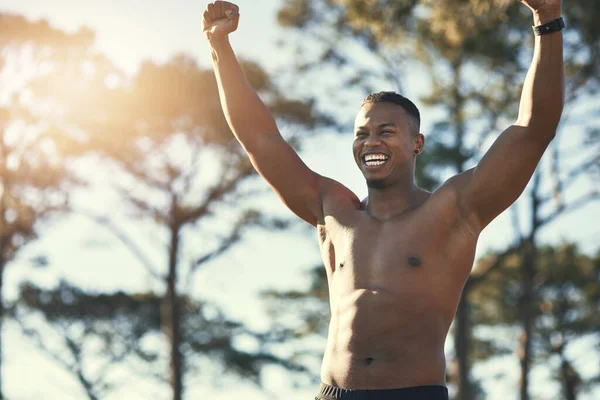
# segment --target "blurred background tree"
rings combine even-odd
[[[89,399],[109,397],[134,379],[161,382],[175,400],[185,397],[185,388],[199,384],[212,387],[229,374],[256,385],[268,398],[263,371],[274,365],[316,381],[329,319],[328,289],[322,264],[313,268],[307,290],[264,290],[265,303],[274,320],[270,330],[255,331],[230,317],[195,288],[195,276],[259,230],[280,233],[295,225],[286,217],[264,207],[271,194],[257,178],[227,126],[219,105],[213,73],[182,53],[163,63],[145,61],[133,75],[126,75],[93,49],[94,35],[88,28],[67,34],[42,21],[32,22],[16,15],[0,14],[0,101],[2,125],[2,168],[0,289],[5,266],[15,262],[17,252],[43,232],[39,223],[56,211],[89,217],[91,231],[80,236],[96,238],[102,230],[113,235],[109,247],[124,247],[146,271],[139,277],[150,282],[148,292],[94,292],[65,281],[50,287],[24,282],[14,303],[2,305],[16,322],[36,347],[72,376]],[[425,122],[431,127],[416,176],[421,187],[433,189],[450,176],[473,167],[496,135],[515,119],[520,88],[531,59],[532,39],[528,11],[514,0],[420,1],[281,0],[278,20],[283,28],[282,50],[298,47],[290,62],[271,75],[256,62],[242,61],[247,77],[274,113],[287,139],[299,149],[305,136],[322,133],[323,129],[348,130],[357,108],[356,100],[371,92],[392,89],[419,100]],[[529,399],[529,377],[532,366],[547,365],[568,400],[597,387],[599,377],[588,368],[598,360],[597,318],[598,260],[570,245],[546,246],[540,238],[543,230],[598,197],[599,154],[598,91],[600,33],[594,19],[600,5],[588,0],[564,6],[569,29],[565,33],[567,105],[558,135],[522,199],[509,212],[514,221],[507,247],[481,258],[469,279],[453,326],[447,376],[454,399],[486,398],[486,382],[476,367],[507,356],[520,362],[520,399]],[[560,138],[576,135],[582,147],[568,149]],[[53,265],[42,253],[31,261],[37,265]],[[587,350],[582,361],[573,353],[580,345]],[[103,198],[93,206],[84,196]],[[128,268],[131,261],[114,260]],[[492,332],[510,332],[500,337]]]
[[[164,65],[145,62],[135,76],[129,77],[113,67],[107,59],[89,51],[94,39],[92,32],[85,30],[71,36],[50,27],[45,21],[29,22],[19,16],[3,16],[2,24],[8,43],[16,42],[15,52],[39,48],[39,55],[14,68],[20,73],[37,68],[45,72],[24,77],[24,86],[15,88],[5,136],[30,139],[11,155],[13,143],[4,142],[3,205],[3,267],[19,247],[35,237],[34,220],[56,209],[84,215],[111,232],[165,289],[160,297],[160,317],[149,315],[149,320],[128,326],[135,318],[124,322],[138,307],[135,294],[89,295],[65,283],[49,292],[28,285],[22,290],[20,304],[25,306],[10,308],[27,335],[60,365],[74,374],[90,400],[100,398],[110,389],[108,366],[122,361],[134,351],[141,356],[139,341],[144,339],[140,326],[156,330],[152,321],[159,322],[168,343],[168,351],[145,351],[142,360],[168,364],[169,382],[174,400],[183,398],[185,372],[198,367],[198,355],[222,362],[224,370],[261,386],[261,367],[270,364],[302,372],[304,368],[265,351],[272,334],[248,331],[241,323],[227,320],[221,311],[213,318],[202,318],[203,303],[190,297],[195,272],[227,251],[243,238],[243,232],[253,227],[280,230],[286,228],[290,222],[251,207],[248,199],[258,203],[265,191],[254,184],[254,170],[227,125],[220,107],[215,79],[211,70],[203,70],[189,57],[180,54]],[[331,121],[314,112],[312,103],[289,99],[277,89],[259,65],[244,61],[243,66],[249,81],[266,99],[281,126],[293,131],[294,127],[313,128]],[[123,209],[92,210],[76,200],[67,207],[66,191],[56,193],[64,182],[86,183],[90,190],[96,189],[98,171],[118,195]],[[46,343],[46,337],[29,323],[35,310],[64,342],[57,347]],[[249,352],[235,348],[240,336],[259,344],[257,351]],[[105,367],[88,372],[90,361],[102,355],[106,356]],[[24,96],[33,108],[44,106],[43,114],[25,113],[26,108],[19,103]],[[120,226],[125,223],[139,225],[149,235],[132,234]],[[35,123],[44,127],[26,136],[22,130]],[[25,191],[33,205],[18,197],[18,190]],[[105,344],[95,352],[89,350],[100,338]],[[107,322],[121,328],[112,333],[107,330]],[[89,164],[94,164],[95,174],[87,175]],[[159,256],[148,254],[148,248],[157,249]],[[293,145],[300,144],[294,137],[287,137]],[[213,372],[204,376],[218,379],[219,375]]]
[[[73,66],[89,61],[93,57],[89,51],[94,38],[92,31],[84,30],[69,34],[53,28],[46,21],[30,22],[18,15],[0,13],[0,77],[0,191],[0,339],[4,319],[3,280],[6,269],[24,247],[40,235],[40,223],[60,211],[64,211],[68,202],[67,189],[77,182],[62,160],[70,156],[67,144],[72,138],[62,128],[58,119],[51,117],[51,111],[56,105],[49,98],[50,93],[41,91],[34,96],[30,86],[31,82],[45,75],[58,64]],[[46,265],[46,260],[42,257],[32,260],[38,265]],[[1,376],[0,372],[0,399],[4,399]],[[2,341],[0,340],[0,364],[2,360]]]
[[[325,109],[347,106],[341,99],[356,91],[366,94],[384,87],[410,95],[409,80],[421,79],[427,82],[428,92],[419,94],[420,103],[427,107],[423,118],[433,120],[431,132],[426,132],[426,150],[418,163],[417,181],[422,187],[432,189],[448,177],[473,167],[489,146],[490,140],[516,119],[520,89],[531,60],[532,36],[528,28],[531,20],[530,11],[515,1],[412,1],[288,0],[283,3],[278,15],[280,24],[292,30],[298,41],[298,55],[294,75],[316,80],[327,69],[337,69],[340,80],[329,83],[327,93],[336,93],[341,100],[317,104]],[[591,182],[590,175],[600,165],[597,116],[600,105],[597,100],[600,38],[589,12],[599,11],[597,2],[586,1],[565,5],[565,15],[570,28],[565,34],[565,54],[567,79],[566,108],[561,129],[549,152],[552,158],[547,169],[539,169],[529,193],[531,221],[529,232],[523,233],[523,227],[515,226],[513,245],[506,249],[505,255],[519,249],[528,249],[527,260],[524,264],[522,285],[525,289],[521,304],[523,331],[520,352],[521,368],[520,399],[528,400],[528,381],[531,359],[531,342],[533,295],[532,283],[535,279],[539,230],[559,216],[599,198],[597,181],[580,197],[569,196],[569,188],[583,179]],[[449,382],[456,386],[456,399],[469,400],[482,391],[471,377],[473,340],[469,294],[475,284],[484,281],[486,273],[469,280],[465,286],[453,326],[454,351],[449,366]],[[578,160],[570,159],[569,150],[560,146],[560,132],[580,128],[584,120],[587,134],[583,135],[590,148],[581,152]],[[318,92],[321,87],[305,86]]]
[[[580,252],[575,244],[563,244],[557,247],[541,246],[537,249],[537,270],[532,307],[531,363],[551,368],[551,377],[560,383],[561,391],[560,398],[571,400],[578,398],[579,394],[590,390],[599,383],[600,375],[598,371],[590,373],[589,366],[597,362],[596,348],[600,342],[598,306],[600,299],[600,257],[588,257]],[[484,358],[490,358],[513,351],[511,342],[498,339],[508,331],[513,331],[522,324],[521,305],[527,287],[522,285],[522,275],[528,261],[529,252],[525,248],[508,255],[491,253],[481,261],[474,271],[475,276],[479,269],[487,269],[489,265],[500,262],[500,267],[489,273],[489,277],[471,292],[470,300],[474,306],[472,315],[476,333],[488,343],[500,344],[499,348],[487,354]]]
[[[153,376],[159,371],[151,364],[157,358],[145,351],[148,343],[160,336],[160,299],[152,293],[129,294],[123,292],[96,294],[89,294],[63,281],[56,288],[49,290],[40,288],[31,283],[25,283],[21,286],[19,300],[11,306],[10,312],[21,327],[23,332],[48,358],[67,372],[75,376],[87,398],[91,400],[101,399],[127,381],[132,373],[147,376]]]
[[[165,321],[161,308],[164,298],[156,293],[88,293],[63,281],[53,290],[42,289],[27,281],[21,286],[19,300],[9,308],[10,313],[19,323],[23,332],[49,359],[69,373],[74,375],[89,400],[101,399],[130,383],[132,375],[138,379],[170,384],[170,379],[165,379],[163,364],[159,361],[165,352],[157,348],[156,343],[163,341],[163,326],[168,326],[172,320]],[[295,372],[306,372],[292,361],[275,356],[266,349],[252,352],[239,349],[235,342],[240,340],[253,341],[265,346],[273,339],[271,334],[252,331],[239,322],[229,319],[217,305],[182,295],[177,298],[180,309],[179,329],[181,336],[179,346],[186,361],[181,373],[202,374],[205,378],[216,379],[220,373],[233,374],[254,382],[259,387],[261,369],[266,365],[277,365]]]
[[[184,346],[182,327],[190,322],[181,321],[181,290],[190,296],[195,272],[227,251],[242,239],[244,231],[254,227],[276,230],[285,228],[289,223],[243,203],[250,197],[260,198],[261,191],[252,184],[255,173],[247,157],[227,126],[219,104],[216,82],[212,71],[200,69],[191,58],[180,54],[163,66],[145,62],[136,76],[121,89],[117,98],[111,90],[106,99],[97,92],[93,101],[97,104],[73,112],[71,121],[89,135],[81,145],[98,154],[117,178],[114,183],[127,213],[128,222],[144,226],[148,236],[130,234],[116,222],[112,211],[106,210],[103,216],[81,210],[110,231],[133,252],[147,270],[165,289],[162,305],[161,327],[169,342],[169,382],[176,400],[183,397],[185,372],[189,367],[186,360],[202,349],[208,354],[214,351],[208,346]],[[271,105],[280,123],[314,128],[319,122],[319,116],[313,113],[311,104],[286,99],[270,82],[269,78],[256,63],[243,63],[249,81],[263,96],[272,100]],[[288,365],[282,360],[259,353],[236,358],[223,353],[220,358],[226,358],[231,371],[260,384],[260,365],[270,362]],[[143,249],[148,246],[164,250],[159,263],[147,256]],[[97,109],[104,119],[89,119],[88,109]]]

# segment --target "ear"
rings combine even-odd
[[[413,139],[413,152],[417,155],[422,153],[424,148],[425,143],[425,139],[424,135],[419,133],[420,134],[415,135]]]

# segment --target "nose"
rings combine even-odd
[[[365,140],[364,145],[366,147],[377,147],[381,142],[379,138],[375,135],[369,135],[369,137]]]

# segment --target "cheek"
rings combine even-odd
[[[360,166],[360,162],[359,155],[362,147],[361,143],[354,142],[352,148],[353,154],[353,158],[355,162],[358,166]]]
[[[394,144],[390,143],[390,145],[402,152],[411,152],[412,150],[412,144],[410,140],[407,140],[403,138],[398,138],[392,143]]]

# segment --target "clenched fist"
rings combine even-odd
[[[206,10],[203,15],[202,28],[204,35],[209,41],[213,41],[222,39],[237,29],[239,20],[239,7],[232,3],[225,1],[215,1],[208,5]]]
[[[522,3],[529,7],[532,11],[537,12],[549,10],[553,10],[560,9],[562,5],[562,0],[518,0]]]

